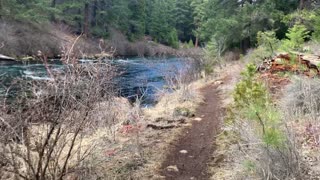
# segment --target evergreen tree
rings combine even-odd
[[[174,11],[174,1],[170,1],[154,0],[153,5],[152,3],[152,8],[150,16],[151,16],[149,24],[149,29],[148,31],[151,36],[157,41],[161,43],[170,44],[169,41],[170,41],[177,38],[172,38],[176,31],[174,27],[174,22],[170,17]]]
[[[175,26],[178,32],[178,36],[180,40],[186,42],[192,38],[193,38],[193,34],[192,32],[194,28],[193,11],[191,4],[191,0],[176,0],[176,3],[174,11],[175,20],[176,24]]]
[[[131,14],[129,28],[129,37],[132,39],[136,39],[142,37],[145,33],[145,28],[146,10],[146,4],[145,0],[136,0],[134,1],[130,1],[129,6],[130,11],[134,13]]]
[[[16,20],[37,23],[41,23],[45,21],[63,22],[73,27],[77,33],[83,33],[86,35],[92,35],[100,37],[107,37],[109,28],[114,28],[127,35],[130,40],[136,40],[141,38],[145,35],[150,35],[158,42],[177,47],[178,41],[187,42],[193,39],[197,47],[199,40],[204,44],[210,41],[219,44],[223,44],[223,47],[229,48],[238,47],[244,50],[256,44],[256,36],[257,32],[275,29],[277,38],[283,39],[288,29],[294,25],[297,19],[310,30],[314,31],[314,40],[318,35],[319,24],[314,17],[307,19],[306,14],[316,14],[311,11],[317,9],[317,4],[310,0],[227,0],[120,0],[0,0],[0,18],[5,19]]]

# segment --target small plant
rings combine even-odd
[[[304,43],[306,39],[310,37],[309,34],[310,33],[304,25],[300,24],[296,24],[291,28],[290,28],[286,34],[287,39],[286,39],[282,41],[282,46],[279,48],[288,52],[293,51],[301,51]]]
[[[258,130],[261,133],[263,142],[268,146],[270,145],[276,147],[281,146],[282,140],[283,139],[280,131],[276,128],[279,123],[280,117],[276,109],[270,104],[270,100],[268,98],[267,90],[263,83],[258,81],[256,77],[256,68],[254,64],[249,64],[244,72],[241,73],[242,79],[237,85],[235,89],[234,98],[235,104],[238,109],[242,111],[244,116],[250,120],[256,121],[260,126]]]
[[[301,169],[299,162],[299,156],[294,148],[289,136],[284,129],[282,118],[279,110],[276,106],[272,104],[265,86],[258,78],[256,74],[256,66],[250,63],[241,74],[242,78],[240,82],[236,86],[233,96],[234,98],[234,110],[229,113],[229,118],[235,118],[231,122],[233,123],[237,133],[240,137],[239,143],[245,155],[252,154],[254,157],[247,159],[248,158],[243,159],[247,173],[253,173],[260,176],[263,179],[267,178],[284,179],[292,179],[292,177],[300,177]]]
[[[247,170],[245,171],[251,172],[255,171],[256,167],[254,162],[249,160],[247,160],[243,162],[244,168]]]
[[[205,51],[205,67],[206,73],[210,73],[212,71],[207,71],[212,69],[210,68],[211,66],[218,64],[221,68],[222,66],[222,56],[226,49],[225,43],[225,39],[223,38],[218,38],[212,37],[211,39],[206,46]],[[207,67],[208,66],[210,67]]]
[[[257,39],[258,45],[259,47],[263,47],[267,50],[266,51],[270,53],[270,56],[273,56],[275,52],[276,49],[278,49],[280,41],[276,38],[276,35],[274,31],[267,31],[263,32],[259,31],[257,34]]]
[[[240,108],[245,108],[251,105],[252,104],[259,104],[259,106],[261,106],[265,104],[267,100],[266,96],[267,98],[266,89],[261,82],[256,81],[256,67],[254,64],[251,64],[247,65],[246,70],[241,73],[242,79],[236,86],[235,91],[233,95],[236,107]]]
[[[192,39],[190,39],[187,45],[187,48],[194,48],[194,43]]]
[[[313,28],[312,39],[318,42],[320,42],[320,19],[319,15],[315,15],[314,17]]]
[[[168,44],[172,47],[178,49],[179,47],[179,42],[177,33],[176,29],[173,29],[169,34],[168,40]]]

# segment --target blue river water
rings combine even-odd
[[[174,57],[165,59],[161,58],[137,58],[121,59],[112,60],[114,65],[115,65],[120,73],[119,77],[115,78],[119,95],[127,98],[133,101],[138,95],[144,94],[142,103],[146,106],[154,104],[156,100],[155,96],[158,91],[162,89],[165,84],[164,75],[169,72],[175,69],[182,69],[186,64],[183,59]],[[7,62],[2,61],[0,64],[0,95],[4,95],[5,87],[9,87],[13,80],[18,77],[23,78],[29,78],[41,81],[46,80],[50,80],[46,72],[44,65],[40,63],[29,63]],[[63,65],[57,61],[50,61],[50,67],[56,71],[60,71],[63,69]],[[81,63],[90,63],[95,61],[89,60],[80,60]]]

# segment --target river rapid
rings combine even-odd
[[[172,57],[170,58],[144,58],[132,57],[134,58],[118,59],[112,60],[112,64],[116,67],[119,72],[119,76],[115,78],[115,83],[117,86],[119,96],[125,97],[132,101],[138,96],[143,95],[142,101],[143,106],[152,106],[156,101],[156,93],[163,89],[166,83],[164,79],[165,74],[170,73],[174,71],[181,70],[187,66],[187,61],[181,58]],[[50,79],[46,72],[44,65],[39,62],[33,62],[25,63],[9,61],[0,61],[0,95],[4,96],[6,87],[10,86],[15,78],[23,78],[41,81],[50,80]],[[50,63],[50,68],[55,71],[62,71],[63,65],[57,60],[52,60]],[[90,63],[94,63],[94,60],[79,60],[82,64]]]

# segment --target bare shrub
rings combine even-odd
[[[237,144],[233,145],[234,147],[229,156],[233,157],[237,163],[241,163],[241,165],[237,167],[242,174],[238,174],[239,179],[286,179],[303,179],[307,178],[307,170],[303,163],[302,159],[295,141],[294,137],[292,133],[289,129],[283,128],[283,132],[285,132],[283,136],[283,145],[277,147],[275,146],[270,146],[265,144],[261,136],[257,135],[257,127],[250,122],[246,120],[242,120],[237,118],[234,125],[232,127],[233,131],[236,132],[237,136],[241,138],[237,140]]]
[[[286,112],[286,116],[291,118],[291,120],[295,120],[298,117],[307,117],[307,119],[316,121],[319,120],[320,106],[320,83],[319,79],[296,78],[292,84],[287,87],[284,93],[284,95],[282,105],[284,112]]]
[[[285,114],[286,122],[294,139],[296,143],[300,145],[298,148],[304,163],[308,168],[308,174],[310,175],[310,179],[320,176],[318,168],[319,168],[318,159],[319,155],[318,151],[320,147],[320,135],[319,131],[320,127],[319,119],[320,105],[320,83],[319,79],[310,79],[302,77],[296,77],[290,85],[285,89],[283,98],[281,100],[281,108]]]
[[[197,62],[191,59],[185,59],[185,65],[183,68],[179,67],[172,67],[167,71],[163,72],[163,74],[166,84],[165,88],[157,93],[158,98],[158,102],[155,107],[150,109],[146,110],[146,114],[151,117],[151,119],[163,118],[168,119],[175,119],[180,118],[175,115],[181,113],[176,113],[177,109],[178,110],[188,111],[188,114],[192,114],[199,103],[201,103],[203,99],[198,90],[202,84],[197,81],[200,77],[200,73],[195,65]]]
[[[228,51],[224,54],[223,58],[226,62],[235,61],[240,59],[240,55],[241,53],[239,49],[234,49],[236,50]]]
[[[310,41],[306,43],[303,49],[305,52],[317,55],[320,55],[319,46],[319,42],[314,41]]]
[[[1,53],[4,54],[11,56],[15,54],[16,49],[15,48],[17,44],[17,38],[12,35],[14,27],[6,22],[0,21],[0,31],[1,37],[0,35],[0,40],[3,44],[3,48],[1,48]]]
[[[109,64],[103,62],[99,62],[94,64],[78,64],[77,59],[71,55],[73,50],[69,50],[62,60],[65,66],[63,71],[58,73],[53,72],[47,62],[46,56],[43,58],[50,80],[37,82],[25,79],[18,81],[20,91],[14,101],[5,101],[1,104],[0,125],[0,155],[1,159],[0,170],[2,178],[27,179],[64,179],[72,176],[76,178],[91,170],[89,165],[84,164],[87,158],[95,148],[97,144],[94,141],[89,143],[84,141],[88,135],[94,133],[94,127],[101,125],[99,121],[95,120],[97,108],[103,105],[104,111],[109,111],[111,106],[107,103],[113,98],[114,92],[114,88],[112,79],[115,74],[114,68]],[[104,122],[107,124],[115,123],[114,116],[104,116]]]

